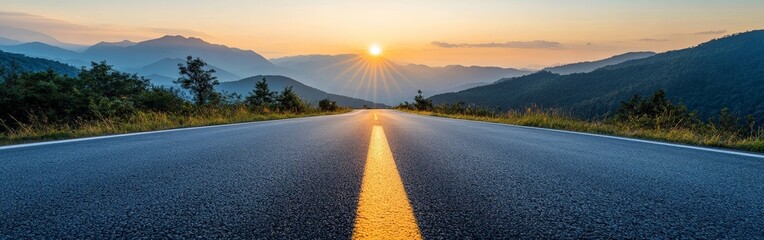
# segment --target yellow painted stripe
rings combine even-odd
[[[373,114],[374,120],[378,120],[378,116],[377,115],[376,110],[373,110]]]
[[[381,126],[373,126],[370,144],[363,177],[353,235],[353,239],[422,239],[420,231],[417,224],[410,204],[383,129]]]

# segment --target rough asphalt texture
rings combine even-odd
[[[414,115],[392,111],[377,110],[379,121],[374,121],[370,110],[341,115],[274,121],[0,150],[0,238],[107,238],[124,237],[185,238],[196,236],[218,238],[277,238],[282,239],[351,238],[371,129],[374,124],[383,126],[424,239],[458,238],[764,238],[764,159],[576,134]]]

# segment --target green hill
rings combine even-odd
[[[517,109],[533,104],[573,111],[577,115],[590,117],[611,112],[618,107],[621,101],[625,101],[635,94],[646,96],[659,89],[664,89],[672,101],[684,103],[692,110],[698,110],[702,117],[716,116],[721,108],[728,107],[735,114],[753,114],[758,120],[764,120],[764,29],[732,35],[707,42],[691,48],[663,53],[650,57],[626,62],[601,68],[589,73],[559,75],[548,72],[541,72],[521,77],[507,79],[490,85],[470,89],[455,93],[437,95],[430,98],[435,103],[463,101],[467,103],[485,106]]]
[[[630,52],[595,61],[591,61],[568,64],[554,67],[545,68],[544,71],[548,71],[554,73],[561,74],[584,73],[593,71],[599,68],[620,63],[625,62],[631,60],[640,59],[657,55],[653,52]]]
[[[216,88],[217,90],[227,92],[236,93],[246,97],[253,88],[254,90],[255,83],[265,77],[271,91],[282,91],[287,86],[293,86],[294,91],[304,100],[308,101],[314,104],[323,99],[327,98],[331,100],[336,101],[338,105],[347,107],[360,108],[364,106],[388,107],[386,105],[378,104],[364,100],[325,92],[301,83],[300,82],[290,78],[282,76],[272,75],[264,76],[260,75],[230,82],[222,82]]]
[[[72,76],[76,76],[79,71],[78,69],[66,64],[46,59],[30,57],[20,54],[9,53],[0,51],[0,68],[10,71],[15,63],[18,68],[16,70],[19,72],[35,72],[46,71],[51,69],[61,74]]]

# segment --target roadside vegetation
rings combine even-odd
[[[612,114],[596,119],[580,119],[573,113],[557,109],[543,108],[536,105],[531,105],[523,109],[512,109],[508,111],[468,105],[463,102],[433,105],[431,100],[423,98],[420,91],[412,103],[406,102],[399,104],[396,109],[425,115],[528,126],[620,136],[696,145],[727,148],[759,152],[764,152],[764,127],[755,121],[753,116],[740,117],[733,114],[726,108],[720,110],[718,116],[703,120],[699,118],[697,112],[688,110],[683,104],[676,104],[666,99],[664,90],[659,90],[645,98],[637,95],[621,103],[620,107]]]
[[[266,79],[262,79],[244,99],[239,95],[216,92],[214,88],[218,83],[213,70],[205,70],[206,64],[203,60],[189,56],[185,64],[179,64],[179,78],[176,82],[182,89],[153,86],[145,78],[115,70],[105,62],[95,63],[89,68],[82,68],[76,76],[63,75],[51,70],[39,72],[19,72],[14,69],[0,68],[0,144],[10,144],[26,142],[167,129],[186,127],[222,124],[312,116],[346,112],[350,109],[338,107],[334,101],[325,98],[316,106],[303,100],[288,86],[280,92],[273,92],[268,88]]]

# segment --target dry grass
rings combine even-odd
[[[528,108],[526,111],[511,111],[507,113],[493,116],[480,116],[460,114],[449,114],[425,111],[415,111],[402,109],[402,111],[431,116],[490,122],[555,129],[628,137],[686,144],[734,149],[757,152],[764,152],[764,135],[761,130],[751,136],[732,133],[706,127],[696,129],[680,128],[669,128],[649,129],[617,122],[593,120],[589,121],[578,119],[559,111]]]
[[[225,124],[282,119],[344,113],[351,110],[343,109],[333,112],[325,112],[313,111],[306,113],[293,113],[253,112],[244,107],[216,109],[212,108],[195,110],[190,114],[176,114],[157,112],[140,112],[127,118],[108,118],[95,121],[83,121],[72,124],[46,124],[44,120],[39,120],[32,124],[24,124],[17,128],[12,129],[5,127],[5,132],[0,133],[0,145],[4,145],[47,140],[55,140],[124,133],[151,131],[178,128]]]

